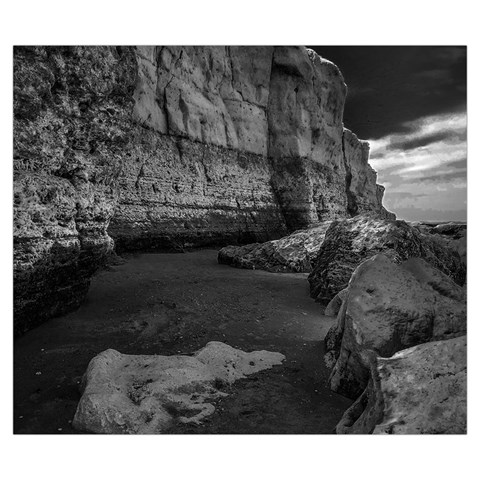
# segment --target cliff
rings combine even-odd
[[[63,313],[78,305],[87,291],[90,277],[113,247],[112,237],[119,249],[179,248],[236,242],[263,241],[279,237],[290,231],[365,212],[389,215],[382,206],[383,189],[376,185],[376,174],[368,164],[368,145],[343,127],[342,116],[347,88],[337,67],[308,49],[295,47],[22,47],[14,50],[14,242],[15,329],[18,334],[49,317]]]

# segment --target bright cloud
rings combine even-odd
[[[409,220],[457,220],[461,217],[466,217],[466,178],[467,172],[466,113],[429,116],[402,125],[402,133],[392,134],[376,140],[370,140],[370,163],[378,171],[379,183],[386,185],[385,204],[401,218]]]

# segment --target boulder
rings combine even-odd
[[[372,375],[366,390],[344,414],[336,429],[337,433],[378,434],[465,434],[467,415],[467,369],[466,335],[457,338],[421,344],[398,352],[389,358],[378,357],[371,362]]]
[[[426,233],[422,233],[416,228],[403,221],[397,221],[364,214],[347,220],[333,222],[326,233],[324,241],[314,262],[314,268],[309,276],[310,290],[311,296],[320,302],[329,302],[335,295],[346,287],[356,267],[365,260],[379,253],[383,253],[397,263],[412,257],[420,257],[449,276],[460,285],[464,284],[466,276],[466,268],[458,253],[433,235]]]
[[[400,264],[396,264],[384,254],[378,254],[364,262],[356,269],[350,281],[346,298],[338,314],[337,323],[326,336],[327,362],[332,365],[332,358],[337,358],[330,377],[330,385],[332,390],[355,399],[364,391],[370,378],[370,359],[367,353],[371,351],[383,357],[389,357],[398,351],[422,343],[461,336],[466,333],[466,303],[464,290],[443,273],[437,270],[422,259],[412,258]]]
[[[467,239],[467,223],[462,223],[450,222],[437,224],[433,223],[413,222],[412,225],[416,226],[422,233],[434,235],[437,240],[458,253],[462,261],[466,265],[466,259],[467,251],[466,247]]]
[[[318,226],[297,232],[277,240],[240,246],[228,246],[221,249],[218,254],[218,263],[240,268],[255,269],[260,269],[272,272],[312,272],[313,262],[322,244],[326,231],[331,223],[327,221]]]
[[[92,359],[82,381],[83,393],[75,414],[73,425],[76,429],[94,433],[149,434],[164,432],[177,422],[199,424],[207,416],[216,411],[213,402],[228,394],[221,391],[222,387],[252,374],[282,363],[285,358],[281,353],[264,351],[244,352],[220,342],[209,342],[205,347],[191,356],[179,355],[172,356],[150,355],[126,355],[112,349],[102,352]]]
[[[333,298],[328,304],[325,310],[324,314],[327,316],[337,316],[346,297],[348,292],[348,288],[346,288],[337,293]]]

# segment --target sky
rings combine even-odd
[[[370,163],[378,173],[378,182],[386,187],[384,205],[401,219],[412,221],[466,221],[467,179],[466,48],[451,46],[313,46],[317,53],[335,63],[341,70],[348,88],[344,117],[344,125],[370,144]]]

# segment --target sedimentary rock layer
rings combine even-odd
[[[367,211],[387,215],[382,206],[383,188],[376,185],[376,174],[368,164],[368,145],[343,127],[342,119],[346,87],[338,68],[312,51],[298,47],[141,47],[136,50],[138,65],[138,77],[135,92],[134,118],[146,128],[145,143],[154,144],[151,154],[126,162],[119,182],[120,200],[109,229],[118,246],[130,249],[166,246],[179,248],[216,243],[262,241],[277,238],[290,231],[311,226],[321,221],[348,216]]]
[[[90,276],[114,245],[107,232],[108,224],[113,214],[117,196],[115,180],[120,173],[122,160],[133,152],[140,127],[135,130],[130,113],[134,105],[132,97],[135,85],[136,60],[132,50],[118,48],[76,47],[15,47],[14,64],[14,306],[15,332],[20,333],[49,317],[66,312],[79,304],[88,289]]]
[[[368,145],[343,128],[342,118],[346,87],[338,68],[309,49],[295,47],[19,47],[14,51],[14,163],[15,327],[18,334],[52,315],[61,314],[79,304],[86,292],[90,276],[112,248],[111,236],[119,249],[157,249],[261,241],[278,238],[292,230],[314,226],[320,222],[367,212],[388,216],[381,203],[383,189],[375,184],[376,176],[368,164]]]

